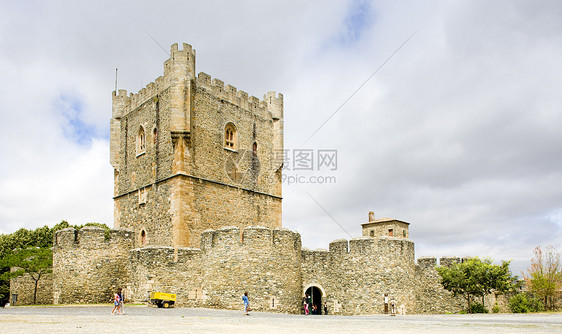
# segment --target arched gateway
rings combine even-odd
[[[323,306],[324,300],[326,296],[325,291],[320,285],[316,284],[310,284],[303,289],[303,298],[307,298],[307,302],[310,303],[309,307],[311,314],[323,314]],[[317,313],[313,313],[314,307],[312,306],[316,306]]]

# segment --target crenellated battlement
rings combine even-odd
[[[121,89],[117,92],[113,91],[113,117],[119,119],[137,108],[149,100],[153,99],[159,94],[171,87],[175,83],[193,79],[195,71],[195,52],[189,44],[183,42],[183,49],[179,49],[177,42],[171,46],[170,57],[164,63],[164,75],[159,77],[154,81],[150,82],[136,93],[129,93],[125,90]]]
[[[458,263],[462,261],[462,258],[458,257],[451,256],[447,256],[445,257],[441,257],[439,261],[439,265],[442,266],[449,267],[454,263]]]
[[[250,96],[245,91],[239,90],[235,87],[231,85],[226,85],[222,80],[212,77],[204,72],[200,72],[197,77],[196,82],[196,86],[204,89],[221,99],[239,107],[265,117],[276,119],[283,119],[283,96],[281,93],[269,92],[264,95],[262,100],[254,96]]]
[[[301,250],[301,243],[300,234],[285,228],[281,228],[271,229],[266,227],[256,226],[250,226],[241,230],[237,227],[227,226],[214,230],[207,230],[202,233],[201,240],[201,244],[202,250],[206,252],[214,248],[225,248],[242,247],[249,250],[262,250],[266,248],[290,248],[296,250]]]
[[[360,254],[372,254],[376,253],[377,248],[375,243],[375,239],[368,237],[359,237],[349,240],[349,253]]]
[[[171,44],[170,53],[170,58],[164,62],[164,77],[171,77],[173,72],[177,72],[184,75],[189,74],[192,79],[194,77],[195,69],[195,64],[196,52],[189,43],[183,43],[183,48],[179,50],[178,43]]]
[[[204,89],[215,96],[234,105],[262,116],[278,120],[283,118],[283,95],[275,92],[268,92],[264,95],[262,100],[243,91],[239,91],[233,85],[227,85],[221,80],[201,72],[195,78],[195,65],[196,51],[188,43],[183,43],[183,49],[179,49],[178,43],[171,45],[170,58],[164,62],[164,74],[135,93],[129,93],[125,90],[121,89],[112,92],[113,110],[113,118],[119,119],[157,96],[173,86],[184,85],[186,81],[194,81],[195,85]]]
[[[329,250],[331,253],[338,254],[347,254],[349,249],[349,244],[347,239],[339,239],[332,241],[329,245]]]
[[[350,240],[342,239],[333,240],[329,245],[329,252],[337,256],[346,255],[358,256],[367,255],[371,255],[388,257],[390,253],[394,256],[401,255],[409,256],[409,252],[413,247],[413,242],[408,239],[384,236],[376,238],[372,237],[357,237]]]
[[[103,228],[92,226],[85,226],[78,230],[72,227],[67,228],[57,231],[55,234],[53,243],[55,248],[85,248],[96,249],[116,245],[120,247],[132,247],[135,237],[133,231],[126,229],[114,229],[110,230],[108,236]]]
[[[317,249],[311,250],[307,248],[302,248],[301,255],[302,253],[303,263],[315,263],[313,264],[321,263],[323,264],[328,263],[330,256],[330,251],[329,251],[325,249]]]
[[[417,259],[417,265],[421,268],[419,269],[424,269],[433,268],[437,266],[437,259],[434,257],[422,257]]]
[[[432,269],[438,266],[450,267],[454,263],[458,263],[466,260],[463,258],[451,256],[440,257],[439,262],[436,257],[421,257],[417,259],[417,264],[421,270]]]
[[[112,94],[113,108],[113,118],[118,119],[126,115],[148,101],[154,98],[170,87],[170,78],[165,76],[160,76],[154,81],[149,83],[135,94],[133,93],[128,94],[127,90],[120,89],[117,94],[114,90]]]

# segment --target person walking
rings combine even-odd
[[[246,292],[244,292],[244,296],[242,298],[244,305],[244,315],[249,315],[249,309],[250,311],[249,304],[248,293]]]
[[[125,314],[124,309],[124,298],[122,288],[118,288],[118,290],[117,290],[120,297],[120,301],[119,308],[120,314]]]
[[[394,298],[395,297],[391,298],[390,303],[390,310],[391,314],[389,315],[393,316],[396,316],[396,302]]]
[[[115,292],[114,297],[114,307],[111,313],[113,315],[115,315],[116,310],[117,311],[119,315],[120,313],[121,315],[119,307],[120,303],[120,297],[119,290]]]

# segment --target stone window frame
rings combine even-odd
[[[225,125],[224,130],[224,136],[223,145],[226,150],[237,152],[238,148],[238,132],[236,126],[233,122],[229,122]]]
[[[146,133],[145,129],[143,125],[140,125],[138,131],[137,130],[136,143],[136,155],[137,157],[142,155],[146,153]]]
[[[394,237],[394,230],[393,228],[389,228],[388,231],[388,236],[390,237]]]

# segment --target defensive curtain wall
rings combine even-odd
[[[206,231],[201,235],[201,248],[176,248],[161,246],[148,246],[136,249],[132,232],[124,229],[112,230],[108,238],[102,228],[85,227],[77,231],[71,228],[58,231],[55,236],[54,259],[54,304],[108,302],[117,287],[124,287],[127,300],[135,302],[146,301],[150,291],[176,292],[178,305],[230,309],[240,309],[242,294],[248,290],[254,310],[287,313],[301,313],[303,294],[312,287],[321,294],[321,303],[327,302],[330,313],[346,315],[384,313],[384,293],[396,300],[399,311],[406,313],[432,313],[457,312],[465,306],[461,297],[454,298],[441,287],[435,268],[436,258],[422,258],[415,263],[413,242],[405,238],[389,237],[363,237],[331,242],[328,250],[302,250],[300,234],[283,228],[248,227],[244,229],[229,227]],[[456,259],[444,258],[440,262],[445,265]]]

